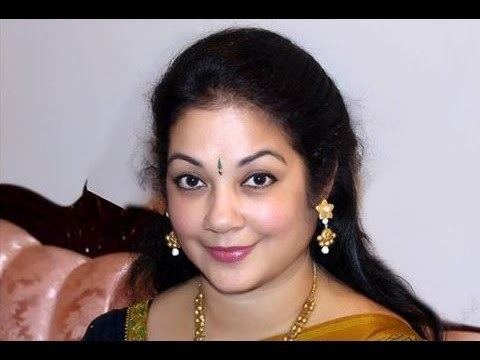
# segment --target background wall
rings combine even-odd
[[[480,326],[480,320],[480,220],[480,191],[479,146],[480,22],[472,20],[93,20],[0,20],[0,182],[16,184],[32,189],[62,205],[72,204],[80,195],[87,178],[89,190],[121,206],[144,203],[150,195],[138,185],[136,174],[141,165],[149,118],[148,97],[153,86],[170,60],[190,43],[214,30],[233,25],[249,25],[265,27],[287,36],[312,53],[337,83],[344,96],[366,149],[364,163],[361,215],[366,229],[384,260],[411,283],[417,294],[448,319]]]

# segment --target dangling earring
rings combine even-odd
[[[321,249],[322,254],[329,254],[329,245],[333,244],[335,237],[336,239],[336,235],[328,226],[328,219],[332,219],[333,215],[332,213],[334,206],[333,204],[329,204],[326,199],[323,199],[321,203],[316,206],[316,211],[317,210],[319,214],[319,218],[325,226],[325,228],[320,235],[317,236],[317,240],[322,248]]]
[[[165,238],[167,241],[167,246],[173,250],[171,252],[173,256],[178,256],[179,254],[179,250],[180,246],[177,239],[176,235],[173,230],[171,232],[165,236]],[[169,218],[168,212],[166,212],[165,215]]]

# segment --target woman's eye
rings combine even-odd
[[[177,186],[183,189],[188,190],[193,190],[197,188],[199,188],[199,186],[195,186],[200,182],[201,182],[199,178],[195,176],[191,175],[181,175],[174,180]],[[182,180],[186,179],[185,180],[185,181]]]
[[[263,188],[269,186],[278,180],[273,175],[266,173],[256,173],[249,178],[249,180],[251,179],[253,180],[249,182],[254,185],[248,185],[249,187],[258,188]],[[270,177],[271,181],[270,183],[265,180],[269,178]],[[263,184],[267,183],[267,185]]]
[[[257,188],[263,188],[269,186],[273,183],[277,181],[276,177],[270,174],[266,173],[257,173],[248,178],[249,181],[245,182],[248,187]],[[199,183],[203,183],[198,177],[191,175],[181,175],[174,179],[174,181],[179,188],[186,190],[194,190],[204,186],[198,186]],[[267,180],[270,179],[270,182]]]

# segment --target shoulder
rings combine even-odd
[[[341,339],[384,340],[422,340],[418,334],[413,330],[408,322],[396,313],[358,292],[340,281],[335,279],[327,281],[325,286],[326,290],[318,302],[330,311],[326,312],[321,312],[319,317],[312,319],[314,324],[321,324],[320,329],[325,332],[325,336],[332,336]]]
[[[403,318],[391,310],[353,289],[339,280],[328,277],[323,287],[326,290],[319,294],[317,301],[318,304],[322,304],[324,308],[330,310],[322,312],[322,316],[318,319],[318,322],[329,321],[334,319],[363,314],[380,314],[393,317],[401,321],[405,321]]]
[[[364,329],[366,333],[365,340],[384,341],[418,341],[423,340],[405,321],[393,316],[382,314],[369,314],[370,322],[364,325]]]
[[[99,316],[92,321],[87,328],[82,340],[85,341],[103,341],[108,340],[117,341],[121,341],[125,339],[125,325],[127,314],[127,307],[122,309],[118,309],[112,310]]]
[[[367,313],[342,317],[308,327],[300,334],[299,339],[306,340],[351,341],[362,341],[366,340],[373,341],[389,341],[423,340],[408,324],[398,318],[383,314]]]
[[[145,300],[121,309],[112,310],[95,318],[88,327],[83,338],[84,341],[90,341],[109,340],[113,341],[134,340],[146,340],[146,326],[149,308],[152,300]]]

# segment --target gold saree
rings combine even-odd
[[[410,340],[423,340],[407,323],[395,317],[383,314],[368,313],[346,316],[304,328],[298,336],[296,340],[303,341],[339,341],[343,340],[352,341],[368,340],[379,341],[397,340],[401,341]],[[149,302],[145,301],[128,307],[125,328],[125,340],[147,340],[147,318],[149,306]],[[283,339],[283,334],[265,339],[267,341],[274,341]]]

